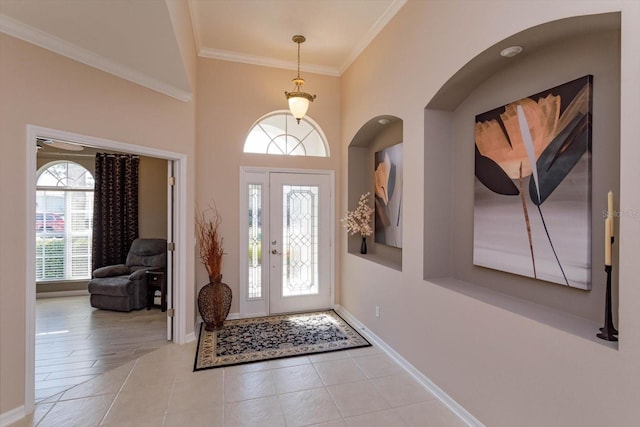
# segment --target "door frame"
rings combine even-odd
[[[88,146],[164,159],[173,164],[176,181],[174,188],[173,206],[167,206],[171,210],[175,248],[173,255],[174,262],[173,271],[173,305],[176,314],[173,320],[173,342],[179,344],[187,342],[186,325],[187,302],[186,287],[188,270],[186,241],[187,235],[187,156],[183,154],[84,135],[33,125],[26,125],[26,134],[26,218],[35,218],[36,178],[37,166],[36,141],[38,137],[64,140]],[[30,221],[27,221],[25,233],[26,237],[26,281],[25,304],[25,413],[32,413],[35,407],[35,304],[36,300],[35,259],[35,229]]]
[[[336,204],[335,189],[335,170],[280,168],[255,167],[240,166],[240,172],[239,205],[239,284],[248,283],[247,265],[248,241],[248,224],[246,220],[246,214],[248,209],[247,192],[247,184],[254,183],[261,183],[267,190],[265,194],[269,195],[269,174],[274,173],[308,174],[329,176],[330,182],[329,209],[330,249],[329,270],[328,275],[330,291],[330,304],[332,309],[335,305],[335,280],[336,234],[335,229],[336,223],[335,208]],[[262,300],[263,304],[251,304],[247,299],[247,286],[239,286],[239,318],[264,316],[269,314],[269,295],[264,295],[258,301]],[[265,234],[263,226],[262,245],[263,249],[269,247],[268,243],[270,239],[268,228]],[[263,267],[266,266],[264,255],[262,261],[263,268],[262,275],[262,280],[268,284],[269,271]],[[262,225],[269,223],[268,213],[262,215]],[[264,205],[266,197],[262,199]]]

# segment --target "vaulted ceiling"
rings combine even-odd
[[[291,69],[297,67],[297,46],[291,39],[294,34],[303,34],[308,39],[301,47],[301,67],[303,71],[339,76],[361,52],[403,5],[407,0],[188,0],[197,52],[200,56]],[[191,92],[172,24],[167,2],[183,0],[0,0],[0,31],[158,91],[183,100],[190,100]]]

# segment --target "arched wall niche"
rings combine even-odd
[[[359,199],[362,194],[369,192],[370,196],[369,202],[370,206],[374,206],[374,184],[375,152],[390,147],[403,141],[403,121],[398,117],[391,115],[379,115],[366,122],[357,132],[348,146],[348,186],[347,209],[352,210],[356,207]],[[373,235],[366,239],[368,251],[366,255],[360,255],[361,238],[357,235],[348,237],[347,249],[349,253],[397,270],[402,271],[402,249],[374,242]],[[402,175],[400,170],[400,180]]]
[[[620,195],[620,12],[574,17],[551,22],[527,29],[493,45],[471,60],[444,84],[425,107],[424,250],[423,277],[428,281],[594,341],[614,346],[595,337],[598,323],[602,326],[605,296],[602,246],[603,226],[601,211],[606,208],[606,194],[609,189]],[[593,75],[592,182],[591,236],[592,290],[585,291],[473,265],[474,133],[475,115],[589,74]],[[524,52],[514,58],[503,58],[498,54],[503,48],[514,45],[524,46]],[[617,288],[614,284],[614,321],[617,325]]]

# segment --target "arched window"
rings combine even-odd
[[[255,153],[277,155],[329,157],[329,152],[325,135],[317,124],[306,116],[297,123],[295,118],[287,111],[276,111],[262,117],[253,125],[245,141],[244,148],[244,153]]]
[[[36,215],[35,219],[36,239],[36,280],[41,281],[77,280],[90,278],[91,270],[91,250],[94,184],[94,178],[88,170],[79,164],[67,160],[45,164],[38,172],[36,184]]]

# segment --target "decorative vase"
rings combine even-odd
[[[198,295],[198,308],[201,316],[205,324],[205,330],[212,331],[222,329],[225,320],[230,310],[232,299],[232,292],[230,288],[227,284],[221,282],[222,276],[211,278],[208,284],[201,288]]]
[[[367,254],[367,248],[366,237],[362,237],[362,241],[360,251],[361,254]]]

